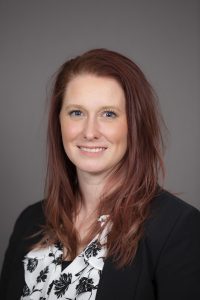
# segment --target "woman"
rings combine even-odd
[[[17,220],[6,254],[1,277],[1,299],[41,300],[50,299],[96,299],[173,300],[200,299],[200,214],[198,210],[162,189],[158,184],[159,172],[164,173],[162,154],[163,145],[160,127],[160,118],[153,91],[142,72],[134,62],[118,53],[103,49],[95,49],[68,61],[60,69],[56,78],[51,100],[48,127],[48,162],[45,200],[28,207]]]

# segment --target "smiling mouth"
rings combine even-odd
[[[79,149],[83,151],[88,152],[95,153],[104,151],[108,148],[102,147],[89,147],[91,148],[86,147],[78,146]]]

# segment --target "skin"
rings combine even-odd
[[[87,216],[90,216],[98,204],[98,200],[107,176],[122,159],[127,149],[127,120],[125,102],[125,96],[123,90],[120,85],[115,79],[106,77],[100,77],[90,74],[83,74],[77,76],[71,80],[67,86],[64,96],[63,103],[60,114],[60,120],[62,139],[66,154],[76,167],[80,187],[84,198],[83,205],[80,211],[77,222],[77,226],[80,230],[83,221],[85,222]]]

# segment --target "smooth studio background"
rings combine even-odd
[[[200,162],[199,158],[200,148],[200,103],[199,99],[200,93],[200,51],[199,1],[191,0],[140,0],[136,1],[98,0],[83,1],[53,0],[20,0],[16,1],[0,0],[0,64],[1,68],[0,89],[0,166],[1,170],[0,187],[1,194],[0,213],[0,228],[1,232],[0,255],[0,268],[10,234],[17,216],[26,206],[43,198],[43,192],[45,168],[45,135],[47,108],[46,96],[51,76],[65,60],[91,48],[103,47],[118,51],[132,58],[142,69],[154,87],[159,97],[162,111],[170,133],[166,157],[167,174],[165,186],[173,192],[181,192],[180,196],[186,201],[200,208],[199,188]]]

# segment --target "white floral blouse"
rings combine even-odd
[[[88,245],[67,267],[62,270],[62,265],[63,249],[62,245],[58,243],[47,248],[31,251],[26,255],[24,260],[25,280],[25,284],[22,295],[20,300],[55,300],[59,299],[78,300],[93,300],[95,299],[104,264],[104,259],[106,256],[106,249],[103,245],[106,241],[108,230],[108,226],[106,226],[99,238],[98,234]],[[98,219],[102,226],[107,216],[107,215],[103,215]]]

